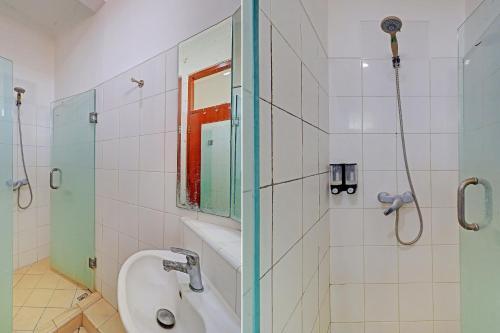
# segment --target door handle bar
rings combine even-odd
[[[50,172],[50,183],[49,181],[50,188],[55,190],[59,189],[62,183],[62,173],[61,169],[57,168],[53,168]],[[55,172],[59,172],[60,175],[59,180],[59,185],[55,186],[53,181],[54,179],[54,174]]]
[[[475,185],[482,184],[482,181],[476,177],[472,177],[466,179],[460,183],[457,193],[457,199],[458,221],[460,226],[466,230],[475,231],[479,231],[480,228],[478,224],[474,223],[467,223],[465,216],[465,192],[466,188],[470,185]]]

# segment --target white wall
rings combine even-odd
[[[24,212],[14,208],[14,268],[30,264],[49,255],[50,225],[48,174],[50,159],[50,103],[53,99],[54,93],[54,41],[48,36],[31,29],[7,17],[0,16],[0,56],[13,60],[14,74],[14,86],[20,86],[26,89],[24,97],[21,115],[21,120],[28,173],[34,190],[34,201],[31,207]],[[24,178],[20,154],[17,144],[14,153],[14,178]],[[14,124],[14,134],[13,143],[18,144],[17,120]],[[23,187],[21,201],[26,204],[28,189]],[[12,117],[17,119],[17,110]]]
[[[330,0],[329,16],[330,96],[330,162],[354,162],[359,164],[359,189],[356,195],[331,197],[331,316],[333,333],[356,332],[384,332],[459,333],[459,283],[458,230],[456,219],[456,188],[458,181],[458,121],[457,28],[465,17],[465,1],[452,1]],[[383,206],[376,199],[377,192],[401,193],[408,190],[402,159],[395,95],[394,73],[392,69],[389,38],[379,27],[381,19],[391,14],[403,18],[403,29],[399,36],[402,62],[401,73],[401,86],[409,163],[424,217],[424,233],[417,245],[406,247],[397,245],[394,233],[394,215],[383,216]],[[418,221],[414,207],[406,207],[401,210],[401,234],[404,239],[412,239],[418,231]]]
[[[71,31],[64,32],[57,40],[56,53],[56,97],[58,98],[71,95],[91,88],[176,45],[181,41],[191,36],[233,14],[239,5],[240,1],[232,0],[202,1],[198,0],[179,1],[174,0],[109,0],[98,13]]]
[[[482,0],[465,0],[465,4],[466,14],[468,16],[484,1]]]
[[[327,187],[328,169],[328,87],[326,49],[326,19],[321,19],[327,10],[327,1],[272,0],[260,2],[260,104],[261,240],[261,332],[318,332],[329,333],[329,272],[328,191]]]

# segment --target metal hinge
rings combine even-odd
[[[94,124],[98,123],[98,116],[97,112],[93,112],[89,113],[89,122],[93,124]]]
[[[95,258],[89,258],[89,268],[94,269],[98,268],[97,267],[97,258],[93,257]]]
[[[238,127],[240,124],[240,118],[238,117],[234,117],[232,123],[232,124],[234,127]]]

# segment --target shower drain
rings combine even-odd
[[[170,311],[166,309],[159,309],[156,314],[157,322],[162,328],[167,329],[172,329],[175,325],[175,318],[174,314]]]

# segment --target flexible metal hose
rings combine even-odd
[[[416,194],[412,180],[408,161],[405,141],[404,126],[401,98],[400,87],[399,67],[395,66],[396,91],[397,93],[397,103],[399,115],[400,132],[401,136],[402,149],[406,173],[411,192],[415,203],[418,214],[419,219],[420,227],[418,234],[413,240],[407,242],[402,240],[399,234],[399,210],[396,210],[395,227],[395,231],[396,237],[399,243],[403,245],[412,245],[416,243],[421,237],[423,233],[423,219],[419,203]]]
[[[20,105],[18,102],[17,107],[17,114],[18,122],[19,136],[20,148],[23,167],[24,173],[27,181],[27,185],[29,189],[29,193],[30,197],[29,202],[24,206],[22,205],[20,201],[21,191],[22,186],[17,189],[17,205],[20,209],[24,210],[28,209],[31,205],[33,201],[33,193],[32,188],[27,171],[24,153],[24,149],[22,137],[22,130],[20,112]]]

